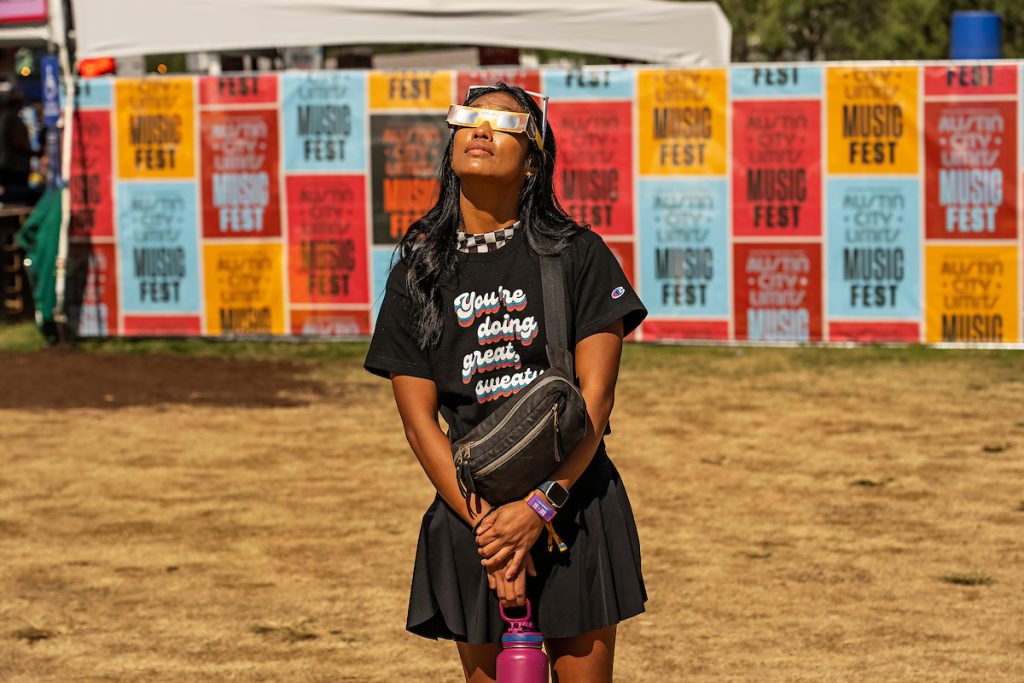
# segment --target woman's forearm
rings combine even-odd
[[[584,390],[584,398],[587,406],[588,422],[584,437],[568,456],[549,478],[569,490],[590,464],[598,448],[609,420],[614,401],[614,392],[603,392],[599,395],[593,396],[587,396]]]
[[[406,437],[417,458],[432,484],[444,500],[463,520],[472,525],[484,513],[489,509],[489,505],[480,501],[476,496],[472,496],[472,505],[468,506],[458,486],[449,440],[437,423],[427,422],[406,427]]]

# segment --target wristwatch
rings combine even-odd
[[[569,495],[568,491],[558,482],[549,480],[544,482],[537,487],[537,490],[545,494],[553,507],[557,510],[562,508],[568,501]]]

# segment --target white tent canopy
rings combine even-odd
[[[237,50],[280,46],[402,44],[445,44],[557,49],[572,52],[603,55],[657,63],[718,65],[730,62],[731,27],[716,2],[664,2],[657,0],[515,0],[505,5],[485,0],[244,0],[77,0],[73,2],[78,58],[105,56],[119,57],[148,54]]]

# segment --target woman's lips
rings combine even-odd
[[[493,155],[493,152],[489,146],[481,142],[471,142],[466,146],[465,151],[466,154],[477,156]]]

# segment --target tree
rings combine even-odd
[[[1024,1],[1015,0],[719,0],[733,27],[733,60],[738,61],[779,61],[929,59],[945,59],[949,56],[950,26],[953,12],[959,10],[995,10],[1003,16],[1004,57],[1024,58]]]

